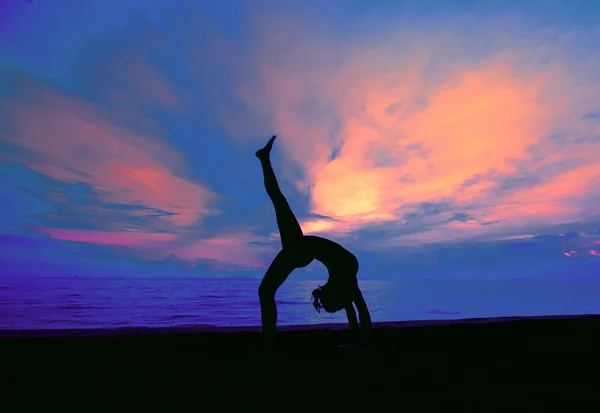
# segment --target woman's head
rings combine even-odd
[[[339,289],[328,283],[323,286],[320,286],[312,292],[313,307],[320,313],[321,308],[330,313],[334,313],[343,309],[344,309],[351,300],[346,292]]]

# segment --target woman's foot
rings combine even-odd
[[[274,135],[263,148],[256,151],[255,156],[261,160],[261,161],[264,160],[268,159],[276,136]]]

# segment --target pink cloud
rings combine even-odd
[[[100,231],[53,228],[40,228],[39,232],[44,233],[55,239],[104,245],[113,245],[131,247],[147,247],[154,246],[175,240],[177,236],[174,234],[160,233],[151,233],[139,231],[122,231],[118,232]]]
[[[18,151],[2,153],[3,160],[21,162],[30,169],[67,184],[86,182],[102,202],[149,208],[161,211],[153,219],[162,221],[161,227],[169,233],[157,233],[150,229],[131,230],[123,225],[131,224],[122,220],[112,221],[110,211],[92,205],[81,205],[77,214],[84,214],[87,222],[95,222],[94,226],[105,230],[79,230],[59,228],[40,228],[39,231],[57,239],[98,244],[129,247],[139,252],[152,251],[160,256],[168,255],[179,237],[197,230],[203,219],[219,212],[209,206],[220,196],[187,178],[182,157],[164,143],[151,136],[145,136],[111,122],[106,110],[86,101],[61,93],[23,74],[12,74],[13,90],[22,92],[20,96],[0,95],[0,111],[5,114],[5,120],[0,125],[0,135],[4,141],[17,147]],[[72,203],[58,193],[53,196],[54,202]],[[132,210],[130,216],[143,216],[142,210]],[[186,258],[192,260],[193,256],[187,253]]]
[[[86,182],[100,194],[104,202],[132,205],[140,205],[172,213],[162,218],[176,231],[195,225],[203,217],[216,212],[208,206],[218,196],[212,191],[173,172],[177,164],[183,164],[181,157],[166,145],[150,136],[142,136],[108,121],[101,109],[82,100],[56,92],[31,78],[22,75],[14,79],[28,93],[24,99],[17,100],[4,96],[0,102],[0,107],[10,121],[2,125],[2,139],[24,150],[23,155],[6,155],[24,163],[29,168],[64,183]]]
[[[270,261],[275,255],[277,251],[273,249],[253,245],[248,242],[256,237],[250,233],[238,233],[236,234],[229,234],[208,239],[200,239],[174,249],[173,253],[183,259],[191,261],[206,259],[214,260],[219,263],[224,264],[231,264],[239,266],[261,268],[267,267]]]
[[[55,228],[38,228],[38,232],[43,233],[53,238],[67,241],[89,243],[108,246],[128,247],[132,249],[131,255],[148,260],[162,260],[173,255],[186,262],[191,263],[192,268],[198,260],[206,260],[213,261],[212,270],[222,270],[233,267],[244,267],[262,269],[268,267],[270,261],[279,250],[268,246],[251,244],[250,241],[258,238],[248,231],[227,234],[210,238],[199,239],[181,242],[177,234],[161,233],[152,233],[141,231],[101,231]]]
[[[596,247],[596,245],[600,245],[600,235],[596,234],[590,234],[582,236],[572,239],[570,239],[563,244],[567,250],[563,254],[568,257],[575,259],[579,258],[596,257],[600,257],[600,253]]]

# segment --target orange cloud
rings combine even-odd
[[[468,71],[444,83],[428,99],[428,104],[421,110],[413,109],[409,115],[392,117],[386,110],[394,101],[408,104],[414,96],[397,94],[395,88],[377,81],[371,85],[358,87],[364,91],[363,110],[342,110],[340,114],[343,124],[344,143],[338,157],[319,168],[308,166],[309,170],[315,171],[309,179],[314,181],[312,192],[313,212],[341,219],[374,221],[398,219],[395,212],[402,205],[456,197],[459,202],[471,202],[478,194],[462,192],[462,184],[473,176],[491,171],[510,173],[515,171],[509,160],[527,157],[527,149],[551,130],[545,119],[553,117],[560,109],[535,99],[547,80],[545,75],[538,78],[521,78],[507,67],[492,65]],[[420,147],[426,156],[406,150],[411,147]],[[398,76],[397,83],[401,85],[405,80],[403,76]],[[378,166],[383,157],[386,162],[386,166]],[[492,184],[480,183],[480,190]],[[364,81],[357,77],[357,83],[368,82],[369,76]],[[410,176],[410,181],[401,180],[401,176]],[[304,141],[297,139],[298,145],[303,145]]]

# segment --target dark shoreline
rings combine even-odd
[[[228,411],[271,403],[279,405],[278,410],[323,410],[323,405],[312,406],[311,400],[338,401],[340,409],[366,403],[379,411],[527,411],[538,410],[585,411],[584,406],[595,410],[600,381],[600,315],[540,317],[374,323],[375,352],[370,356],[357,355],[339,346],[352,340],[345,325],[317,325],[281,327],[278,334],[279,358],[275,365],[265,364],[251,357],[259,351],[260,335],[258,327],[236,328],[195,327],[178,329],[55,330],[29,331],[4,330],[0,332],[0,354],[2,362],[0,390],[23,403],[44,401],[46,411],[50,405],[65,406],[81,399],[79,412],[99,403],[113,410]]]
[[[87,338],[141,335],[190,334],[215,333],[260,332],[260,326],[224,326],[202,325],[192,325],[179,327],[125,327],[92,329],[88,328],[70,329],[33,329],[29,330],[9,329],[0,330],[0,344],[4,339],[33,338],[38,339],[53,338],[87,337]],[[530,321],[537,320],[541,321],[579,319],[600,319],[600,314],[579,314],[575,315],[523,316],[474,318],[437,320],[420,320],[377,322],[373,323],[374,328],[389,328],[426,327],[448,325],[483,324],[500,323],[518,321]],[[330,324],[282,325],[278,326],[278,331],[344,330],[348,327],[347,323],[332,323]]]

